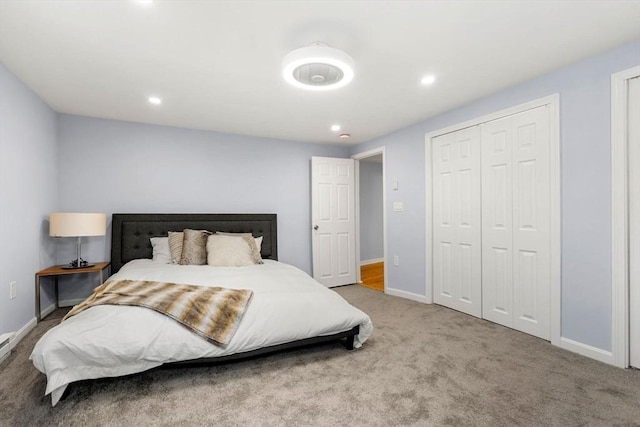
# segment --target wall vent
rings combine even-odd
[[[0,335],[0,363],[4,361],[10,355],[11,349],[10,343],[10,339],[13,334],[9,333],[5,333],[5,334]]]

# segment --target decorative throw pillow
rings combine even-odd
[[[169,264],[172,263],[172,260],[170,252],[169,241],[169,237],[154,237],[150,239],[153,250],[153,261]]]
[[[173,264],[179,264],[182,255],[183,239],[183,232],[168,232],[168,240],[170,252],[171,260]]]
[[[236,267],[258,264],[263,264],[262,260],[259,256],[254,238],[249,234],[217,234],[209,235],[207,242],[207,264],[211,266]]]
[[[255,237],[250,233],[239,233],[219,232],[214,233],[219,235],[236,236],[248,236],[254,239],[255,243],[255,251],[253,255],[254,259],[258,260],[256,263],[262,264],[261,251],[261,247],[263,239],[263,236]]]
[[[207,264],[207,254],[206,249],[207,243],[207,239],[211,233],[206,231],[186,229],[183,232],[183,237],[182,252],[180,260],[180,265],[203,265]]]

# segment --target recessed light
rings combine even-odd
[[[155,105],[160,105],[162,102],[161,98],[155,96],[151,96],[148,98],[148,102]]]
[[[153,4],[154,0],[134,0],[134,2],[144,6],[147,6]]]
[[[434,83],[436,79],[434,75],[426,75],[422,77],[421,82],[422,85],[430,85]]]
[[[340,138],[345,139],[349,138],[350,136],[350,134],[346,133],[342,133],[341,135],[340,133]]]
[[[340,125],[336,124],[335,124],[331,126],[331,130],[334,131],[339,131],[341,129]]]

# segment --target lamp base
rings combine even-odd
[[[87,268],[95,266],[95,264],[90,264],[86,261],[81,258],[80,258],[70,262],[68,265],[61,267],[63,269],[80,269]]]
[[[96,265],[94,264],[90,264],[78,266],[69,264],[70,265],[68,265],[61,267],[61,268],[65,270],[70,269],[82,269],[86,268],[93,267]]]

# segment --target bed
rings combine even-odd
[[[35,367],[47,376],[46,394],[51,394],[53,406],[59,401],[68,385],[76,381],[133,374],[167,364],[222,362],[269,353],[331,340],[343,340],[347,349],[359,348],[372,333],[373,325],[367,315],[347,302],[335,292],[318,283],[298,268],[278,261],[277,233],[277,216],[273,214],[112,214],[111,276],[106,282],[139,281],[166,282],[228,289],[250,291],[252,296],[232,338],[222,345],[203,338],[167,316],[147,308],[123,305],[98,305],[80,312],[51,329],[38,341],[30,357]],[[181,265],[158,261],[150,239],[185,230],[205,230],[222,235],[229,233],[249,233],[259,244],[261,263],[242,267],[197,265]]]

